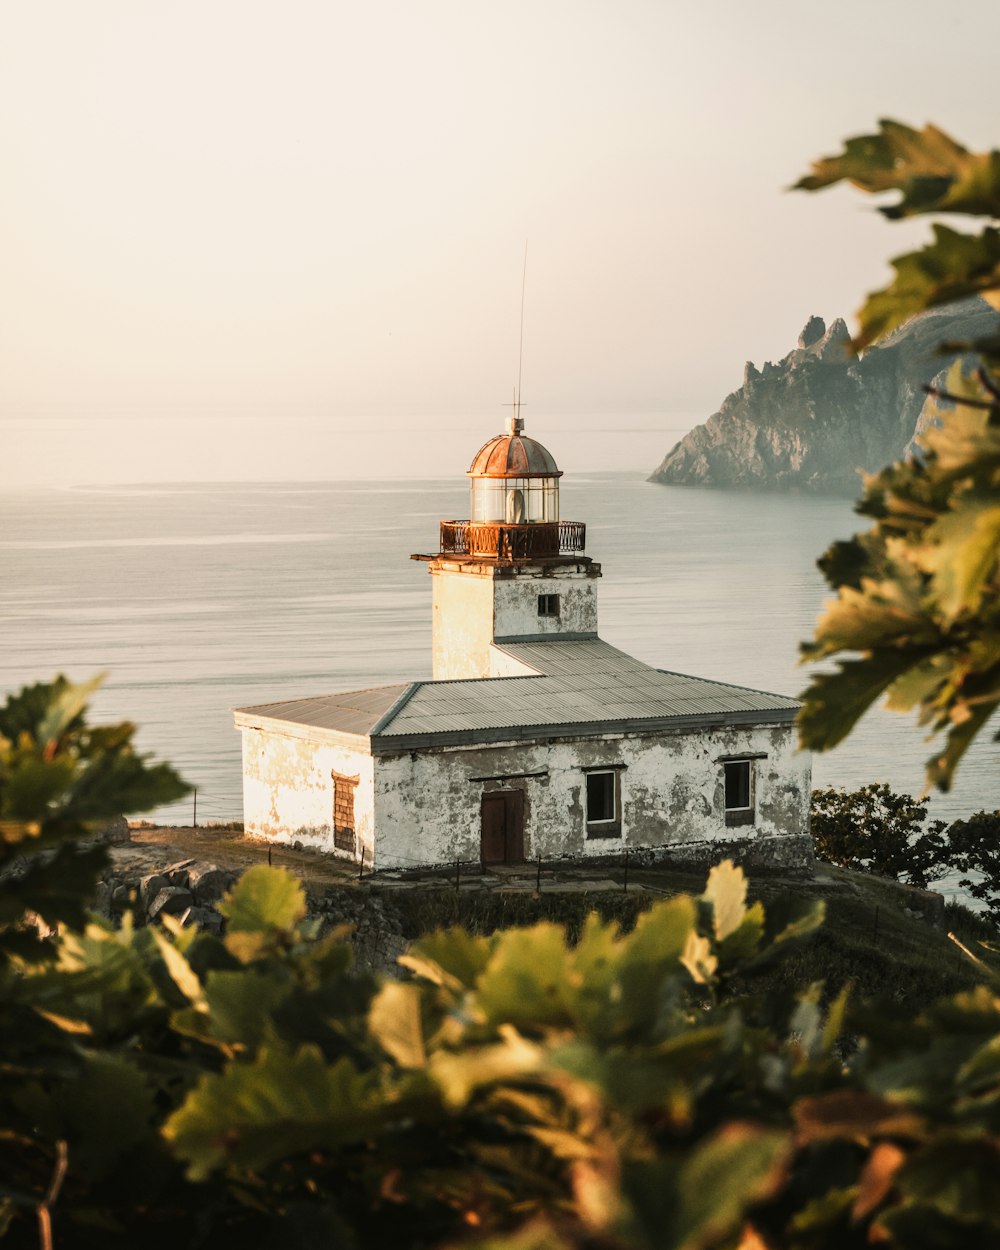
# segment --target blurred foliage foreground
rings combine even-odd
[[[645,1248],[1000,1245],[1000,1000],[985,968],[979,987],[914,1013],[872,1008],[841,994],[825,1009],[820,985],[777,989],[767,971],[823,924],[819,902],[747,903],[745,877],[727,861],[713,869],[701,897],[680,896],[653,906],[629,935],[592,915],[574,944],[551,922],[477,938],[455,928],[424,937],[403,958],[402,980],[379,980],[355,973],[342,931],[318,940],[298,881],[278,869],[252,868],[222,904],[227,926],[221,937],[177,926],[115,929],[84,912],[104,848],[75,849],[75,838],[118,811],[163,801],[182,787],[168,767],[151,767],[132,751],[130,726],[88,730],[82,714],[87,691],[62,682],[25,691],[0,709],[0,1231],[13,1246],[272,1246]]]
[[[864,712],[885,696],[889,709],[916,713],[919,723],[942,737],[927,763],[927,782],[947,791],[964,753],[1000,709],[1000,328],[985,338],[941,344],[943,355],[959,354],[943,386],[926,387],[935,402],[911,455],[867,478],[856,511],[871,522],[869,530],[832,545],[819,564],[835,593],[802,655],[812,661],[840,656],[836,669],[813,675],[799,720],[803,745],[827,751],[848,736]],[[879,210],[890,222],[921,215],[935,218],[931,242],[892,260],[894,277],[884,289],[870,293],[860,311],[855,347],[860,351],[918,315],[976,295],[1000,311],[1000,151],[974,153],[932,125],[918,131],[897,121],[883,120],[877,133],[849,138],[841,154],[817,161],[797,186],[811,192],[845,181],[867,194],[895,196]],[[980,228],[960,231],[940,221],[942,215]]]

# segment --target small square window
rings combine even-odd
[[[620,809],[620,775],[618,770],[589,771],[586,775],[586,832],[588,838],[619,837],[621,832]]]
[[[560,613],[560,598],[559,594],[542,594],[538,596],[538,617],[559,617]]]
[[[724,763],[725,801],[726,825],[731,826],[754,823],[754,789],[753,760],[731,760]]]

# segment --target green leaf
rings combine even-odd
[[[256,1169],[301,1152],[359,1140],[376,1131],[388,1112],[379,1094],[377,1076],[359,1073],[346,1058],[327,1066],[316,1046],[304,1046],[293,1054],[277,1046],[262,1048],[253,1063],[233,1062],[221,1074],[204,1076],[164,1126],[164,1136],[187,1166],[190,1179],[202,1182],[215,1170],[230,1165]]]
[[[471,989],[488,964],[496,943],[492,938],[471,935],[459,927],[423,935],[416,940],[399,963],[437,983],[443,983],[442,972],[452,979],[451,983]]]
[[[421,1017],[421,991],[417,986],[388,980],[371,1003],[368,1020],[369,1030],[377,1042],[404,1068],[422,1068],[428,1062]]]
[[[492,1027],[504,1023],[535,1029],[567,1021],[566,998],[567,947],[563,927],[549,923],[541,923],[527,929],[506,931],[500,935],[492,957],[478,982],[478,1001]]]
[[[955,621],[962,613],[976,613],[989,584],[995,581],[1000,550],[1000,496],[994,493],[963,494],[955,499],[952,509],[928,530],[924,565],[933,576],[934,591],[946,620]]]
[[[498,1045],[470,1046],[455,1052],[437,1050],[430,1056],[427,1072],[440,1090],[444,1102],[453,1109],[463,1108],[475,1092],[495,1084],[520,1081],[545,1069],[545,1053],[540,1046],[528,1041],[508,1025],[501,1028],[502,1041]]]
[[[966,234],[935,223],[933,227],[934,241],[920,250],[895,257],[890,261],[897,274],[886,288],[869,294],[859,313],[860,332],[854,340],[855,349],[860,350],[874,343],[922,312],[975,295],[991,296],[1000,291],[1000,231],[988,226],[978,235]]]
[[[680,957],[680,962],[688,971],[694,981],[701,984],[712,983],[719,962],[712,952],[710,940],[693,931],[688,934],[685,948]]]
[[[889,219],[927,212],[959,212],[973,215],[1000,217],[1000,152],[974,154],[932,124],[919,131],[890,119],[882,119],[878,134],[857,136],[846,141],[844,151],[839,156],[823,158],[812,165],[812,173],[799,181],[795,188],[812,191],[846,180],[870,194],[896,190],[901,193],[898,203],[879,209]]]
[[[207,1003],[200,979],[184,956],[161,931],[153,927],[152,933],[171,978],[180,991],[196,1010],[207,1011]]]
[[[1000,1193],[996,1181],[1000,1160],[1000,1152],[993,1141],[983,1136],[944,1132],[912,1155],[897,1174],[896,1182],[904,1194],[923,1205],[932,1206],[942,1214],[961,1221],[982,1221],[1000,1229]]]
[[[252,1052],[268,1038],[273,1028],[273,1017],[292,990],[290,980],[275,973],[255,968],[242,970],[212,970],[207,973],[204,986],[204,998],[208,1014],[207,1027],[211,1037]]]
[[[276,930],[287,931],[293,929],[306,914],[305,894],[298,879],[285,869],[256,865],[245,872],[230,893],[218,905],[218,909],[228,920],[228,933],[269,934]]]
[[[731,932],[718,946],[719,963],[725,965],[738,964],[756,954],[764,934],[765,924],[765,912],[762,902],[756,901],[746,912],[744,918],[737,929]]]
[[[41,746],[55,745],[84,712],[91,694],[103,684],[108,674],[102,673],[81,684],[70,683],[63,678],[57,681],[53,694],[38,725],[36,738]]]
[[[681,1170],[678,1182],[680,1205],[676,1218],[675,1246],[680,1250],[695,1250],[716,1244],[723,1236],[736,1234],[749,1207],[775,1192],[780,1182],[784,1163],[790,1152],[790,1141],[784,1133],[766,1130],[752,1124],[731,1122],[695,1148]]]
[[[832,748],[845,739],[865,712],[916,662],[924,662],[926,654],[915,655],[910,652],[880,650],[866,659],[839,661],[838,671],[815,674],[811,684],[800,696],[804,705],[797,718],[801,746],[820,751]]]
[[[712,905],[715,936],[717,941],[722,941],[737,929],[743,922],[746,912],[747,881],[742,869],[734,865],[732,860],[727,859],[710,869],[706,888],[702,897]]]

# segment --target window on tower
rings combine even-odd
[[[542,594],[538,596],[538,617],[560,617],[560,598],[559,594]]]

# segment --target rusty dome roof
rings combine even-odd
[[[477,453],[466,475],[472,477],[511,478],[516,477],[558,477],[562,475],[551,454],[541,443],[521,433],[522,422],[518,419],[508,422],[508,433],[491,438]]]

